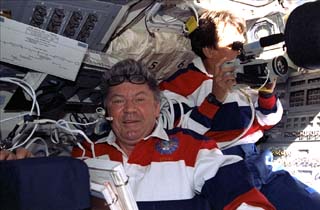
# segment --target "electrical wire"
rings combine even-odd
[[[130,27],[138,22],[144,15],[145,11],[149,9],[150,6],[154,4],[153,0],[149,5],[146,6],[143,10],[139,12],[139,14],[135,17],[126,25],[122,28],[115,34],[110,38],[109,42],[113,41],[114,39],[118,37],[122,34]],[[106,51],[105,49],[104,51]]]
[[[264,82],[261,86],[257,88],[258,91],[262,89],[268,82],[270,77],[270,73],[271,71],[267,66],[266,68],[268,73],[266,78]]]
[[[98,122],[98,119],[92,122],[82,123],[68,122],[64,120],[58,120],[58,121],[47,119],[37,119],[31,121],[34,126],[32,130],[26,139],[21,143],[18,140],[22,135],[27,125],[32,123],[27,120],[20,121],[17,125],[19,127],[23,125],[22,129],[16,134],[12,140],[13,146],[7,149],[12,152],[15,149],[27,144],[26,147],[30,147],[32,143],[39,140],[44,141],[38,138],[32,139],[29,143],[29,141],[37,129],[39,124],[52,123],[56,125],[59,128],[70,133],[74,136],[74,134],[79,134],[83,136],[87,142],[91,144],[91,149],[94,159],[95,157],[94,144],[86,135],[82,130],[76,129],[71,129],[69,124],[78,125],[89,125],[94,124]],[[23,80],[16,78],[9,77],[0,78],[0,81],[12,83],[17,85],[23,89],[32,99],[32,106],[29,113],[20,114],[20,115],[2,120],[0,121],[3,122],[21,117],[30,116],[32,120],[33,118],[34,109],[36,109],[36,117],[39,118],[40,116],[40,110],[39,105],[36,99],[36,94],[33,88],[28,83]],[[58,135],[55,131],[55,138],[51,137],[51,141],[56,144],[59,144]],[[79,143],[78,144],[79,147]]]
[[[35,142],[40,140],[44,145],[45,147],[45,151],[47,158],[49,155],[48,145],[47,143],[43,138],[39,137],[36,137],[30,140],[30,142],[24,147],[27,149]]]
[[[30,115],[28,116],[32,116],[33,113],[35,108],[36,108],[36,113],[39,118],[40,114],[40,110],[39,105],[36,99],[36,95],[34,90],[31,85],[24,81],[24,80],[12,77],[2,77],[4,78],[0,78],[0,81],[12,83],[17,85],[23,89],[32,99],[32,106],[30,110],[29,114],[25,114],[16,116],[17,117],[9,118],[9,120],[11,120],[20,117]],[[8,148],[9,151],[11,151],[17,148],[23,146],[26,142],[30,141],[29,140],[33,135],[37,129],[38,125],[36,123],[29,135],[23,142],[19,144],[18,138],[19,137],[20,137],[25,129],[24,129],[20,132],[12,139],[13,145],[11,148]],[[3,122],[8,120],[4,118]],[[26,120],[24,123],[28,123]]]
[[[274,2],[276,1],[274,0],[269,0],[267,3],[259,5],[255,5],[248,3],[245,2],[240,0],[241,1],[237,0],[231,0],[229,1],[234,2],[245,5],[258,8],[260,7],[264,7],[273,3]]]
[[[199,26],[199,15],[194,5],[189,3],[186,1],[185,2],[188,6],[188,7],[192,8],[191,9],[194,13],[195,19],[196,17],[197,26]],[[189,32],[186,28],[186,26],[184,23],[183,31],[187,34],[189,34]]]
[[[188,116],[184,114],[184,109],[182,104],[181,101],[172,98],[170,99],[163,94],[162,94],[161,98],[160,109],[160,113],[159,122],[162,123],[163,126],[168,129],[172,129],[175,127],[180,127],[184,126],[181,124],[185,121],[184,120],[189,118]],[[180,117],[180,119],[176,126],[175,125],[175,115],[174,104],[175,104],[179,105]]]
[[[180,108],[180,120],[178,123],[176,127],[183,127],[182,122],[184,121],[188,121],[190,117],[191,116],[184,114],[184,109],[182,103],[178,100],[174,99],[170,99],[162,94],[161,100],[160,111],[159,123],[162,123],[163,127],[169,129],[171,129],[175,127],[174,125],[175,117],[173,104],[178,104]],[[251,113],[251,118],[248,125],[243,131],[241,134],[240,134],[235,138],[230,141],[226,142],[223,143],[225,144],[221,147],[222,149],[231,145],[240,140],[248,131],[251,127],[254,121],[255,117],[255,108],[250,96],[244,89],[238,88],[239,91],[245,96],[248,101],[250,107]]]
[[[0,78],[0,81],[7,82],[18,85],[20,87],[32,98],[32,106],[29,112],[29,114],[26,113],[18,115],[14,117],[7,118],[0,121],[0,122],[4,122],[10,120],[22,117],[28,115],[32,115],[34,111],[35,105],[37,109],[37,116],[40,116],[40,109],[38,103],[36,99],[36,95],[34,90],[33,89],[28,83],[23,80],[17,78],[7,77],[3,77],[5,78]],[[24,85],[20,84],[23,83],[24,83]],[[24,86],[25,85],[27,86]]]
[[[98,107],[96,108],[96,112],[99,118],[100,116],[101,118],[105,117],[106,112],[104,108],[100,107]]]
[[[59,128],[71,134],[74,139],[76,139],[76,136],[73,134],[79,134],[84,137],[84,138],[91,146],[91,151],[93,155],[94,158],[96,158],[94,148],[94,144],[82,130],[78,129],[73,129],[68,125],[82,125],[87,126],[85,125],[90,125],[94,124],[98,122],[98,120],[86,123],[78,123],[67,121],[63,119],[58,120],[58,121],[46,119],[41,119],[43,120],[38,120],[34,122],[37,123],[54,123],[56,127],[57,128]],[[59,139],[58,130],[59,129],[55,129],[53,133],[54,134],[53,136],[51,132],[50,138],[51,140],[54,144],[58,144],[60,143]],[[80,143],[78,142],[75,143],[79,146]],[[81,149],[83,149],[83,147],[78,147]]]
[[[248,131],[251,127],[254,121],[255,117],[255,110],[254,105],[249,94],[244,90],[240,88],[238,89],[247,99],[250,107],[251,113],[251,117],[250,121],[248,125],[242,132],[242,133],[237,136],[237,137],[230,141],[227,142],[229,143],[224,142],[224,145],[219,148],[223,149],[233,144],[241,139]]]
[[[72,122],[68,122],[64,120],[60,119],[62,120],[58,120],[56,124],[57,127],[62,129],[68,132],[73,134],[76,133],[74,134],[79,134],[83,136],[86,141],[91,145],[91,150],[93,158],[96,158],[94,147],[94,144],[87,136],[82,130],[76,129],[71,129],[69,125],[69,124],[73,124]]]

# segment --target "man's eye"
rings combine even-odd
[[[112,104],[123,104],[124,102],[124,100],[122,99],[114,99],[113,101],[112,99]]]
[[[143,98],[136,98],[135,101],[139,103],[143,102],[147,99]]]

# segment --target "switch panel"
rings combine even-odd
[[[9,14],[11,18],[17,21],[37,27],[55,33],[59,34],[72,39],[87,43],[92,50],[103,51],[113,33],[117,28],[121,21],[127,13],[130,6],[138,0],[124,1],[112,1],[84,0],[71,1],[67,0],[14,0],[1,0],[0,11],[3,13]]]

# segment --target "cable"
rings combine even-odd
[[[143,16],[146,10],[148,10],[151,5],[155,3],[153,2],[150,3],[150,4],[145,7],[142,11],[140,11],[138,15],[131,20],[128,24],[123,27],[115,34],[110,38],[109,42],[113,41],[113,40],[121,35],[125,31],[134,24],[135,24],[141,19],[142,19]]]
[[[96,108],[96,112],[99,118],[100,116],[101,118],[105,117],[106,112],[104,108],[100,107],[98,107]]]
[[[70,121],[73,122],[75,121],[77,123],[85,123],[89,122],[89,120],[85,114],[84,113],[71,113],[69,116]],[[86,129],[85,126],[77,124],[74,124],[74,127],[78,128],[76,129],[84,130]],[[82,116],[83,117],[78,116],[81,114]]]
[[[257,88],[258,92],[260,90],[267,84],[270,77],[270,73],[271,71],[267,66],[266,69],[267,67],[267,72],[268,72],[267,76],[264,82],[261,86]]]
[[[173,103],[169,98],[164,95],[162,95],[161,100],[160,106],[160,110],[159,123],[161,123],[164,127],[168,129],[172,129],[174,126],[174,112]],[[179,103],[181,102],[177,101],[175,102]],[[183,111],[184,110],[181,110],[181,114]]]
[[[94,145],[94,144],[87,136],[82,130],[76,129],[74,130],[70,128],[68,124],[73,124],[72,122],[68,122],[64,120],[60,119],[62,120],[58,120],[56,124],[57,127],[62,129],[71,133],[79,134],[83,136],[87,142],[91,145],[91,150],[93,158],[96,158],[95,154]],[[89,124],[96,123],[97,120],[91,123]]]
[[[194,13],[195,19],[196,17],[197,26],[199,26],[199,15],[194,5],[189,3],[190,2],[185,1],[185,2],[191,9]],[[189,34],[189,32],[186,28],[186,26],[184,23],[183,31],[187,34]]]
[[[164,128],[170,129],[174,128],[174,123],[175,117],[173,104],[178,104],[180,108],[180,120],[176,127],[183,127],[182,122],[184,121],[188,121],[190,117],[189,115],[184,114],[184,110],[182,104],[179,100],[175,99],[170,99],[167,97],[163,95],[161,98],[162,104],[161,102],[160,111],[159,123],[163,123],[161,124],[165,127]],[[242,133],[238,135],[238,136],[227,143],[223,142],[225,145],[220,148],[224,148],[233,144],[243,137],[248,131],[251,127],[254,121],[255,117],[255,108],[250,96],[243,89],[239,88],[238,90],[247,98],[250,107],[251,113],[251,117],[250,121],[248,125],[243,131]]]
[[[260,7],[264,7],[273,3],[274,2],[276,1],[274,0],[267,1],[269,2],[261,5],[256,6],[258,5],[255,5],[241,1],[235,0],[230,0],[230,1],[245,5],[254,7],[259,8]]]
[[[79,142],[76,142],[77,146],[82,150],[82,154],[81,158],[84,158],[85,157],[85,153],[86,151],[83,147]]]
[[[178,104],[180,109],[180,119],[177,125],[177,127],[181,127],[183,122],[185,118],[187,118],[184,113],[184,109],[182,103],[178,100],[171,98],[173,99],[170,99],[164,95],[162,95],[161,98],[160,113],[159,122],[162,123],[163,126],[168,129],[172,129],[176,126],[173,124],[175,123],[174,104]]]
[[[29,143],[24,147],[27,149],[32,145],[30,144],[32,144],[36,141],[40,140],[45,146],[45,152],[47,157],[49,156],[48,145],[44,139],[40,137],[36,137],[36,138],[31,139]]]
[[[76,136],[73,134],[78,134],[82,135],[85,139],[91,146],[91,151],[93,155],[94,159],[95,157],[94,144],[87,136],[82,130],[76,129],[71,129],[69,125],[69,124],[74,125],[89,125],[97,123],[98,120],[92,121],[94,122],[83,123],[79,123],[71,122],[61,119],[57,121],[48,119],[42,119],[40,120],[36,120],[33,122],[38,124],[49,123],[54,123],[56,127],[57,128],[59,128],[70,133],[73,138],[76,139]],[[56,129],[51,133],[50,137],[51,141],[55,144],[59,144],[60,143],[59,138],[58,129]],[[73,141],[78,145],[80,149],[84,151],[83,155],[85,154],[85,150],[84,149],[82,146],[79,146],[80,143],[76,141]]]
[[[33,113],[35,108],[36,108],[36,112],[38,117],[40,116],[40,110],[39,105],[36,99],[36,95],[34,90],[31,85],[26,82],[23,80],[17,78],[9,77],[2,77],[4,78],[0,78],[0,81],[12,83],[17,85],[23,89],[32,99],[32,106],[30,110],[29,114],[24,114],[9,118],[10,121],[11,120],[20,117],[30,115],[28,116],[32,116]],[[18,138],[22,135],[22,132],[19,132],[11,141],[16,143],[14,143],[12,147],[7,149],[11,151],[23,145],[27,142],[28,142],[36,130],[38,126],[36,123],[28,137],[21,143],[19,145],[19,141],[15,142]],[[8,119],[5,119],[0,121],[1,122],[7,121]],[[28,124],[28,121],[23,122]],[[24,131],[25,129],[21,130]]]
[[[91,149],[94,159],[95,157],[94,144],[86,135],[82,130],[76,129],[78,130],[71,129],[68,124],[79,125],[90,125],[94,124],[98,122],[98,120],[91,122],[82,123],[76,122],[68,122],[64,120],[59,120],[57,121],[48,119],[34,120],[32,116],[35,108],[36,110],[36,117],[39,118],[40,116],[40,110],[39,105],[37,101],[35,92],[32,87],[28,83],[23,80],[16,78],[8,77],[0,78],[0,81],[12,83],[17,85],[23,89],[32,99],[32,106],[28,115],[28,113],[21,114],[14,117],[8,118],[0,121],[0,122],[4,122],[10,120],[21,117],[30,116],[30,119],[25,119],[19,122],[12,133],[15,136],[12,138],[13,146],[7,149],[11,151],[24,145],[29,141],[37,129],[39,124],[52,123],[57,127],[71,133],[74,138],[74,134],[79,134],[83,136],[87,142],[91,144]],[[20,144],[18,140],[22,135],[26,127],[31,123],[35,125],[32,130],[26,139]],[[56,144],[60,143],[59,142],[59,137],[56,129],[54,133],[54,139],[51,134],[51,141]],[[25,146],[28,147],[34,142],[38,140],[45,141],[40,138],[34,138]],[[16,130],[22,125],[23,125],[22,129],[15,135]],[[78,144],[79,147],[79,143]]]
[[[255,109],[252,101],[250,95],[247,94],[244,89],[239,88],[238,90],[246,97],[250,106],[251,112],[251,117],[250,121],[248,125],[239,136],[230,141],[227,142],[229,143],[224,142],[222,143],[227,143],[219,148],[223,149],[228,146],[229,146],[238,141],[246,134],[251,127],[254,121],[255,117]]]
[[[38,103],[36,99],[36,95],[32,87],[27,83],[23,80],[17,78],[7,77],[3,77],[5,78],[0,78],[0,81],[12,83],[17,85],[23,89],[32,99],[33,103],[29,113],[30,117],[33,113],[35,105],[37,109],[37,115],[40,116],[40,109]],[[10,120],[28,115],[29,114],[23,113],[25,114],[16,115],[18,116],[8,118],[0,121],[0,122],[4,122],[8,120]],[[27,87],[24,86],[20,83],[24,83]],[[30,90],[26,89],[29,88]]]

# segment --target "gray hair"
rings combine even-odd
[[[102,87],[104,102],[104,106],[105,104],[105,99],[108,95],[110,86],[109,81],[112,77],[122,75],[141,75],[145,77],[146,81],[146,83],[150,89],[153,93],[156,101],[160,102],[160,90],[158,86],[158,82],[154,74],[149,71],[146,67],[145,65],[140,62],[133,59],[125,59],[113,65],[111,69],[106,71],[105,72],[103,76]]]

